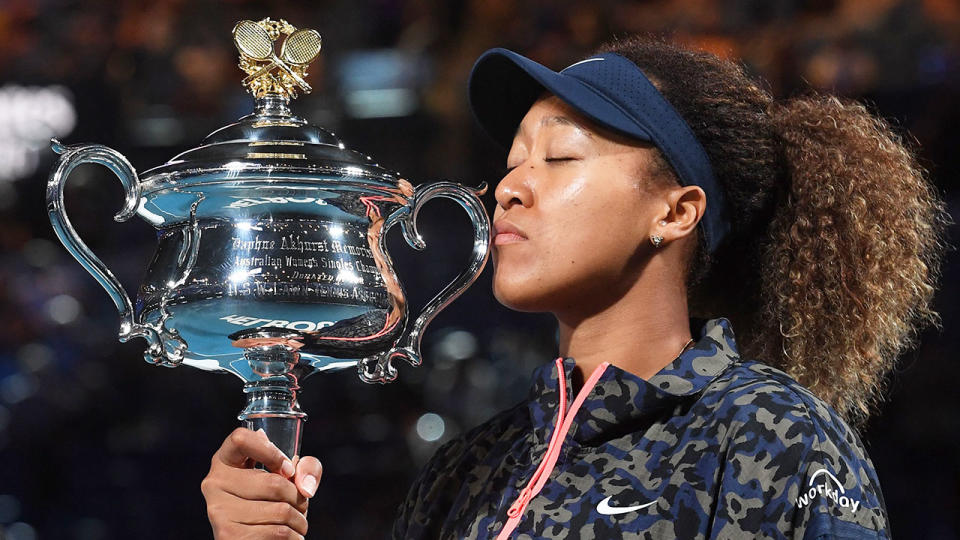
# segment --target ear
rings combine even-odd
[[[663,210],[656,218],[651,234],[661,235],[665,244],[693,235],[697,225],[704,214],[707,202],[705,193],[699,186],[691,185],[689,186],[676,186],[667,193]]]

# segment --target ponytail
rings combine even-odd
[[[828,96],[795,99],[769,108],[769,115],[783,150],[789,187],[770,224],[761,259],[764,268],[761,284],[765,325],[757,342],[763,357],[779,358],[779,366],[855,423],[866,418],[879,398],[885,375],[891,370],[897,357],[915,343],[919,329],[940,322],[930,305],[938,277],[943,230],[948,218],[943,205],[914,157],[886,122],[871,115],[862,105]]]
[[[701,241],[690,259],[687,280],[690,314],[699,317],[726,317],[732,321],[741,355],[775,366],[798,380],[855,425],[863,422],[880,400],[884,381],[899,355],[914,344],[920,330],[940,322],[931,305],[945,245],[944,234],[949,218],[944,205],[912,153],[886,122],[870,114],[862,105],[828,96],[799,97],[778,105],[738,64],[662,41],[638,36],[606,45],[600,50],[619,53],[637,64],[687,122],[707,152],[730,209],[732,231],[726,245],[709,255]]]

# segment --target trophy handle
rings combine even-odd
[[[76,166],[86,163],[95,163],[106,166],[121,180],[125,193],[124,207],[113,217],[118,222],[126,221],[135,214],[139,204],[141,187],[135,170],[123,155],[106,146],[93,144],[65,146],[55,139],[51,139],[51,148],[61,156],[48,181],[46,196],[48,214],[56,235],[75,259],[95,278],[106,291],[118,310],[121,320],[118,338],[124,342],[135,337],[145,338],[149,345],[146,357],[156,363],[161,361],[163,353],[160,337],[155,329],[135,323],[131,299],[115,276],[78,236],[66,214],[64,204],[65,181]]]
[[[399,221],[404,237],[409,245],[419,251],[427,246],[417,229],[417,216],[422,206],[433,198],[446,198],[456,201],[467,213],[473,225],[474,231],[473,251],[468,266],[451,282],[426,304],[419,315],[411,325],[407,326],[398,341],[389,351],[361,361],[358,366],[361,379],[367,382],[389,383],[397,378],[397,369],[391,364],[394,358],[401,358],[413,366],[419,366],[422,362],[420,354],[420,344],[423,331],[436,315],[464,292],[477,278],[488,260],[491,239],[490,222],[479,196],[486,192],[488,186],[484,181],[478,189],[471,189],[453,182],[437,182],[417,187],[408,204],[398,209],[387,218],[380,238],[381,250],[386,253],[386,231]]]

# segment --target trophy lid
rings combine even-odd
[[[260,21],[241,20],[233,29],[234,42],[240,54],[239,67],[247,74],[242,83],[256,99],[255,112],[209,134],[199,146],[181,153],[163,164],[141,174],[145,193],[176,186],[194,185],[226,173],[234,177],[255,176],[321,175],[327,177],[340,177],[381,186],[395,186],[400,177],[395,173],[378,166],[371,157],[347,148],[333,133],[292,114],[288,103],[301,92],[308,93],[313,90],[305,80],[308,65],[320,53],[321,37],[314,29],[297,29],[284,20],[274,21],[267,18]],[[274,43],[282,37],[279,56]]]

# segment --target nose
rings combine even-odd
[[[524,207],[529,207],[533,201],[533,191],[531,187],[529,169],[522,166],[518,166],[506,174],[499,183],[495,191],[495,197],[499,206],[506,211],[517,204]]]

